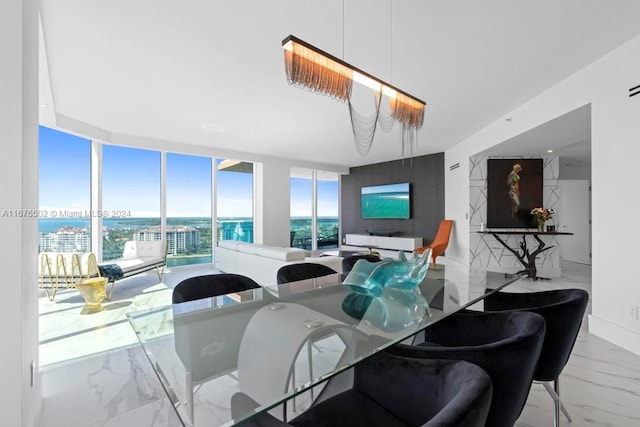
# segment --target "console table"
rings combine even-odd
[[[543,252],[555,246],[547,246],[543,240],[539,236],[573,235],[573,233],[567,232],[549,231],[545,232],[535,231],[488,231],[478,231],[477,234],[490,234],[508,250],[515,255],[524,268],[523,270],[517,272],[516,274],[525,274],[534,280],[548,280],[550,279],[537,276],[536,257]],[[519,250],[511,248],[499,235],[522,235],[522,240],[519,245]],[[538,243],[537,248],[531,252],[527,247],[526,236],[532,236]]]
[[[348,245],[379,249],[389,249],[391,250],[412,252],[416,249],[423,246],[423,239],[414,237],[394,237],[374,235],[346,234],[345,237],[345,243]]]

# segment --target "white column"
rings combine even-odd
[[[0,168],[0,180],[3,184],[0,193],[0,234],[4,243],[0,246],[0,267],[3,272],[0,305],[0,341],[3,345],[0,372],[2,383],[0,390],[0,417],[2,425],[28,427],[37,425],[41,404],[41,388],[38,373],[38,295],[37,282],[38,242],[37,217],[20,217],[19,212],[37,211],[38,207],[38,5],[36,0],[3,0],[0,4],[0,56],[2,60],[0,71],[0,144],[2,164]],[[35,369],[32,378],[32,365]]]

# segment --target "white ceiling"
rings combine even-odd
[[[47,111],[116,133],[352,167],[401,157],[398,127],[388,134],[378,131],[370,155],[360,156],[353,145],[347,105],[286,84],[281,41],[290,33],[428,102],[424,125],[419,132],[417,155],[441,152],[505,115],[526,101],[640,33],[640,0],[485,0],[481,1],[463,0],[329,0],[255,0],[233,1],[191,0],[43,0],[42,21],[49,76],[41,76],[41,95]]]
[[[487,156],[528,157],[545,156],[560,156],[560,167],[577,167],[590,166],[591,162],[591,105],[586,105],[563,115],[494,146],[480,154]]]

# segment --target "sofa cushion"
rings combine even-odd
[[[218,247],[219,247],[232,250],[237,251],[237,245],[242,242],[232,240],[222,240],[218,242]]]
[[[297,261],[305,259],[306,253],[303,249],[295,248],[288,248],[269,246],[261,246],[256,248],[255,254],[265,257],[285,261]]]
[[[163,264],[164,260],[161,258],[139,258],[135,259],[124,259],[114,260],[110,261],[111,264],[115,264],[119,266],[122,270],[125,275],[132,271],[137,271],[143,269],[149,269],[158,265],[159,264]]]
[[[238,252],[241,252],[251,254],[256,254],[258,249],[264,245],[242,242],[238,242],[238,243],[236,247]]]
[[[152,257],[160,257],[164,258],[165,254],[165,245],[163,240],[154,240],[152,241],[127,241],[124,248],[122,258],[127,259],[145,257],[151,258]]]

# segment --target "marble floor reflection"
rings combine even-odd
[[[210,266],[171,268],[159,284],[154,272],[119,281],[115,289],[113,301],[105,303],[105,312],[85,316],[79,315],[84,301],[75,290],[62,291],[52,303],[44,296],[40,299],[41,357],[41,376],[44,399],[40,427],[157,426],[181,426],[175,413],[125,317],[125,312],[169,304],[173,287],[186,277],[216,272]],[[561,395],[574,420],[571,425],[562,417],[560,425],[587,426],[635,426],[640,424],[640,357],[624,350],[588,333],[586,318],[572,355],[561,377]],[[534,282],[523,280],[511,286],[510,291],[578,287],[590,291],[591,275],[590,267],[571,263],[563,263],[563,277],[547,282]],[[553,402],[541,384],[534,384],[517,426],[552,426]],[[303,396],[299,402],[300,409],[306,406]],[[305,360],[299,360],[300,366],[305,367]],[[235,387],[225,383],[221,387]]]

